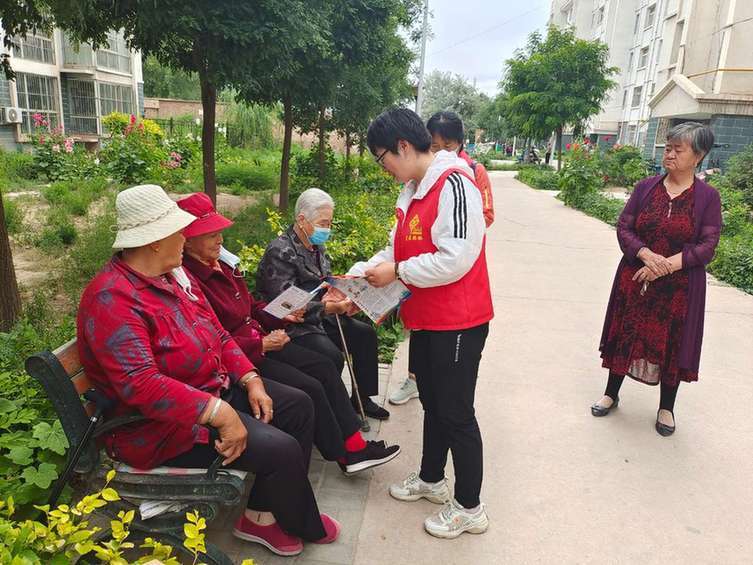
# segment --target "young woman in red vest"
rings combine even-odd
[[[490,227],[494,220],[494,212],[491,182],[488,173],[483,165],[473,160],[464,149],[464,142],[465,138],[463,121],[455,112],[449,111],[436,112],[427,122],[426,126],[431,136],[431,152],[436,153],[442,150],[454,152],[471,167],[475,183],[481,193],[483,206],[483,214],[486,226]],[[409,375],[397,391],[389,397],[389,403],[397,405],[403,404],[414,398],[418,398],[418,393],[414,371],[409,366]]]
[[[483,470],[482,441],[474,409],[474,398],[479,363],[493,313],[485,255],[485,227],[481,194],[474,184],[472,171],[465,161],[450,151],[430,152],[431,136],[418,115],[408,109],[398,108],[384,112],[372,122],[368,130],[367,143],[376,160],[404,186],[396,205],[397,221],[388,246],[368,261],[354,266],[349,274],[365,276],[370,284],[380,288],[400,278],[413,293],[401,307],[400,314],[405,326],[411,330],[410,365],[416,375],[420,398],[424,411],[423,455],[419,473],[411,473],[407,479],[390,487],[390,494],[399,500],[414,501],[423,498],[445,505],[441,511],[426,519],[424,526],[428,533],[438,537],[455,538],[464,532],[483,533],[488,527],[488,519],[480,497]],[[444,474],[448,452],[452,452],[456,479],[453,499]]]

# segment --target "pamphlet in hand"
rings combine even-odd
[[[334,288],[338,289],[357,305],[374,323],[379,324],[397,307],[410,296],[411,292],[401,281],[397,280],[383,287],[379,288],[370,285],[364,277],[329,277],[325,280]]]
[[[306,291],[295,286],[291,286],[284,291],[273,300],[262,310],[280,319],[281,319],[305,307],[315,296],[317,292],[323,288],[323,284],[310,292]]]

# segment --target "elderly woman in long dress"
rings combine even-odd
[[[668,436],[675,432],[674,405],[680,382],[697,381],[703,331],[706,284],[705,266],[712,260],[719,240],[722,222],[720,197],[716,190],[695,176],[695,170],[713,146],[713,134],[709,127],[693,122],[687,122],[674,127],[668,132],[663,160],[666,174],[645,179],[638,183],[618,221],[617,234],[623,257],[618,267],[608,307],[600,345],[603,366],[610,371],[604,396],[590,408],[594,417],[605,416],[618,405],[620,388],[626,375],[639,382],[660,386],[660,398],[655,427],[660,436]]]
[[[113,247],[119,250],[86,287],[79,306],[77,325],[78,348],[84,369],[96,388],[116,403],[110,417],[140,412],[146,420],[112,430],[105,438],[106,451],[114,458],[141,469],[164,465],[176,467],[207,467],[220,455],[227,466],[256,474],[245,512],[240,516],[233,531],[236,537],[261,544],[279,555],[295,555],[303,550],[302,540],[328,544],[338,538],[340,525],[326,514],[320,514],[307,475],[314,430],[314,411],[310,398],[301,391],[273,381],[263,380],[227,331],[223,329],[196,281],[182,270],[183,230],[197,218],[179,208],[158,185],[146,185],[123,190],[117,197],[118,232]]]

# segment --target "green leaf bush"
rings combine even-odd
[[[557,172],[548,167],[544,168],[539,168],[535,166],[530,167],[520,168],[518,173],[515,178],[528,185],[534,188],[544,190],[560,190]]]

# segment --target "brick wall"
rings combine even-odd
[[[704,162],[704,167],[718,164],[723,170],[729,158],[742,150],[753,142],[753,116],[715,115],[711,119],[710,124],[715,136],[715,147]]]
[[[201,116],[202,105],[201,101],[194,101],[167,99],[161,99],[149,98],[146,102],[146,113],[145,117],[163,119],[182,117],[189,115],[195,119]],[[216,107],[216,121],[220,122],[224,114],[227,105],[223,103],[218,103]]]

